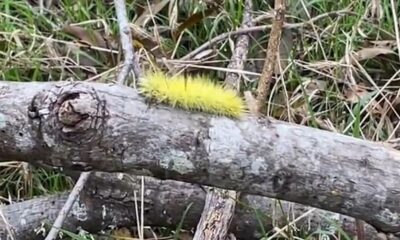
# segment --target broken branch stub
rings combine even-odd
[[[105,128],[105,124],[109,116],[106,106],[105,101],[100,99],[95,89],[85,85],[78,84],[66,85],[61,84],[52,86],[52,88],[39,92],[34,98],[28,110],[28,114],[34,131],[39,134],[42,141],[42,146],[46,148],[54,148],[53,153],[55,157],[59,154],[67,154],[71,157],[71,169],[82,170],[87,170],[91,169],[90,165],[80,159],[86,159],[84,155],[97,148],[101,140]],[[79,152],[79,155],[69,155],[73,152]]]

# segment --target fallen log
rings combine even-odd
[[[264,118],[245,117],[237,120],[197,113],[181,111],[152,103],[147,103],[131,88],[110,84],[79,82],[16,83],[3,81],[0,85],[0,161],[16,160],[29,162],[35,165],[59,167],[65,169],[123,172],[148,175],[161,179],[170,179],[238,191],[243,193],[281,199],[335,212],[361,219],[382,231],[395,233],[400,231],[400,152],[383,145],[339,134]]]
[[[96,233],[102,230],[106,230],[116,226],[121,227],[136,226],[135,199],[134,192],[140,192],[142,178],[126,175],[95,172],[91,176],[63,225],[63,229],[75,232],[79,227],[91,233]],[[183,229],[195,229],[202,213],[207,194],[201,187],[186,183],[169,180],[160,180],[145,176],[144,226],[175,228],[183,218]],[[263,233],[261,226],[268,232],[273,233],[273,227],[283,227],[289,222],[309,211],[311,207],[281,201],[281,207],[276,200],[258,196],[244,195],[239,199],[229,231],[239,239],[260,239]],[[37,235],[35,231],[44,227],[48,230],[60,211],[68,197],[68,193],[62,193],[33,199],[0,208],[2,213],[13,232],[15,240],[42,239],[47,235],[42,231]],[[355,222],[353,218],[317,209],[302,218],[290,227],[301,231],[310,233],[321,230],[336,234],[340,228],[350,236],[355,236]],[[381,240],[384,235],[380,234],[371,226],[367,224],[366,231],[368,239],[375,240]],[[0,217],[0,239],[7,239],[8,234],[5,223]],[[184,212],[189,209],[184,218]],[[46,222],[50,225],[42,225]]]

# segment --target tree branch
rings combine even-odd
[[[259,80],[257,91],[256,105],[255,109],[258,114],[261,114],[264,107],[266,98],[269,92],[272,79],[272,77],[277,60],[277,56],[279,53],[279,46],[281,38],[283,23],[284,25],[286,7],[285,4],[285,0],[275,0],[275,7],[274,5],[275,13],[275,17],[272,26],[268,43],[267,52],[261,76]]]
[[[136,56],[133,49],[131,30],[129,24],[127,17],[125,0],[114,0],[115,7],[117,16],[120,34],[120,40],[122,47],[124,55],[124,62],[123,66],[118,75],[117,82],[120,84],[125,84],[126,79],[130,72],[132,68],[136,79],[140,78],[142,75]]]
[[[57,238],[57,235],[62,226],[64,221],[76,200],[83,188],[88,178],[89,178],[90,172],[82,172],[77,182],[69,195],[67,200],[64,206],[63,206],[54,222],[54,223],[47,236],[44,240],[52,240]]]
[[[229,229],[231,221],[235,212],[236,200],[240,193],[231,190],[227,190],[216,188],[207,188],[207,192],[206,201],[203,212],[196,229],[193,240],[214,239],[228,239]],[[237,40],[235,48],[228,66],[231,69],[242,70],[244,66],[244,62],[247,56],[249,37],[246,35],[240,35]],[[240,79],[238,74],[232,73],[228,73],[225,78],[225,86],[238,91],[240,86]],[[246,0],[241,27],[252,26],[251,22],[252,0]]]
[[[93,172],[65,221],[63,229],[74,232],[80,227],[88,232],[93,233],[108,229],[112,226],[127,227],[134,225],[137,221],[135,211],[134,192],[141,191],[141,177],[116,174]],[[190,203],[189,212],[183,220],[183,229],[190,229],[196,227],[203,210],[206,194],[199,186],[170,180],[164,181],[145,177],[145,190],[146,194],[144,205],[145,210],[144,219],[145,226],[162,227],[176,227],[181,221],[185,211]],[[282,201],[282,207],[276,205],[276,200],[252,195],[242,195],[239,199],[231,225],[230,232],[234,233],[240,239],[258,239],[262,238],[261,223],[266,232],[272,232],[273,228],[285,226],[288,220],[300,217],[311,209],[305,206]],[[67,200],[69,193],[63,193],[50,196],[45,196],[2,207],[1,210],[15,232],[15,240],[24,240],[45,239],[41,234],[37,235],[35,231],[47,226],[46,223],[54,221],[57,215]],[[332,231],[333,222],[337,222],[337,229],[341,229],[351,237],[355,235],[355,223],[353,218],[321,210],[315,210],[296,223],[296,228],[310,233],[319,230]],[[375,240],[381,239],[375,229],[371,225],[366,225],[366,232],[368,239]],[[0,239],[7,239],[8,235],[4,221],[0,220]]]
[[[149,105],[131,88],[113,84],[81,82],[24,82],[0,82],[0,161],[16,160],[30,162],[35,165],[61,167],[66,169],[128,172],[153,176],[162,179],[171,179],[215,187],[295,202],[359,218],[385,232],[398,232],[400,228],[400,185],[400,155],[398,151],[383,145],[321,130],[263,118],[245,117],[237,120],[203,114],[172,109],[161,105]]]
[[[244,68],[244,63],[246,62],[250,40],[248,35],[245,34],[237,36],[236,45],[229,64],[227,67],[228,69],[243,70]],[[252,17],[253,5],[252,0],[245,0],[245,7],[243,15],[243,21],[242,19],[241,29],[244,29],[253,27]],[[240,90],[241,79],[239,74],[234,72],[228,72],[225,77],[225,84],[238,91]]]

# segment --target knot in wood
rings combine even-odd
[[[40,126],[39,130],[49,144],[51,143],[70,142],[75,144],[95,142],[102,137],[102,133],[108,116],[105,101],[101,99],[97,91],[88,84],[69,82],[55,85],[41,92],[34,98],[29,110],[29,116],[39,122],[36,126]]]
[[[283,169],[279,169],[274,175],[272,179],[273,181],[273,188],[276,193],[283,194],[288,191],[290,191],[290,186],[292,179],[293,175],[290,169],[286,168],[281,168]]]
[[[66,126],[64,127],[70,129],[74,127],[82,130],[87,130],[91,125],[90,121],[93,116],[96,116],[97,108],[97,100],[93,98],[90,94],[84,93],[76,93],[66,96],[65,101],[61,103],[60,107],[58,110],[58,121]]]

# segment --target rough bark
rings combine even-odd
[[[193,238],[193,240],[206,240],[210,239],[221,240],[226,240],[229,233],[230,224],[234,215],[236,203],[236,198],[238,194],[234,191],[227,190],[215,188],[212,188],[207,191],[204,208]]]
[[[250,39],[249,34],[238,35],[236,42],[236,46],[233,53],[229,64],[227,67],[228,69],[243,70],[244,68],[244,63],[246,62],[247,58],[248,51]],[[243,19],[241,25],[241,29],[245,29],[253,27],[254,24],[252,20],[253,3],[252,0],[246,0],[245,3],[245,7],[243,15]],[[225,77],[225,84],[230,87],[239,91],[240,87],[241,79],[239,74],[234,72],[228,72]]]
[[[114,0],[114,3],[118,22],[120,35],[120,40],[122,48],[124,55],[124,62],[122,67],[118,75],[117,80],[118,83],[123,85],[127,82],[126,80],[132,68],[136,79],[142,78],[142,72],[139,65],[137,56],[134,51],[132,42],[132,37],[131,30],[129,24],[130,21],[128,20],[126,7],[125,0]]]
[[[108,229],[113,226],[127,227],[136,225],[136,217],[134,203],[134,191],[139,192],[141,187],[140,177],[134,177],[124,174],[115,174],[95,172],[91,175],[88,182],[64,223],[63,229],[74,231],[80,227],[92,233]],[[183,229],[190,229],[195,228],[200,218],[206,198],[206,194],[201,187],[186,183],[169,180],[161,180],[145,177],[145,210],[144,219],[145,226],[161,226],[175,228],[181,220],[187,207],[191,205],[183,223]],[[252,195],[242,195],[239,199],[230,228],[230,232],[234,233],[238,239],[259,239],[262,234],[260,222],[267,233],[275,226],[282,227],[289,221],[288,216],[294,219],[308,211],[311,207],[281,201],[282,208],[278,205],[276,200]],[[45,196],[2,207],[2,212],[14,231],[15,240],[36,239],[44,239],[44,235],[35,235],[34,229],[39,229],[44,222],[50,225],[44,225],[48,229],[67,200],[69,192],[50,196]],[[355,236],[355,224],[353,218],[321,210],[316,210],[295,224],[298,229],[308,232],[313,232],[320,229],[330,232],[334,221],[350,236]],[[382,239],[371,225],[366,225],[366,231],[368,239],[375,240]],[[7,239],[7,233],[4,222],[0,219],[0,239]],[[257,210],[259,214],[258,218],[255,213]]]
[[[110,84],[80,82],[26,83],[0,82],[0,161],[27,161],[34,164],[82,170],[89,169],[111,172],[115,171],[151,175],[161,179],[170,179],[206,185],[295,202],[359,218],[386,232],[398,232],[400,228],[400,153],[383,145],[317,129],[266,119],[247,117],[237,120],[197,113],[174,110],[165,106],[146,104],[136,91],[131,88]]]
[[[196,229],[193,240],[209,239],[222,240],[226,240],[229,233],[229,226],[235,210],[235,201],[238,195],[235,191],[216,188],[209,188],[206,198],[205,206],[201,217]],[[227,67],[229,69],[242,70],[244,66],[244,63],[247,57],[249,40],[249,36],[245,35],[239,35],[236,41],[236,45],[229,64]],[[252,27],[252,0],[245,0],[245,6],[241,28]],[[228,72],[225,78],[225,85],[229,88],[239,91],[240,89],[240,81],[239,74]]]
[[[285,1],[287,0],[275,0],[274,3],[275,16],[274,19],[268,42],[267,52],[262,72],[258,84],[257,93],[256,110],[259,114],[264,111],[266,98],[269,92],[275,67],[276,67],[277,63],[277,57],[279,54],[279,48],[281,40],[282,30],[285,19],[286,4]]]

